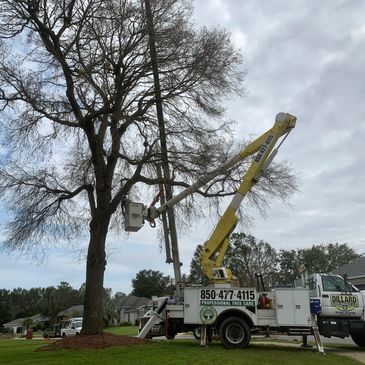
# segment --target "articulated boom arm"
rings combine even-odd
[[[209,239],[204,245],[200,258],[203,269],[208,278],[217,283],[224,283],[234,281],[235,278],[229,269],[221,267],[226,252],[229,246],[229,239],[230,235],[236,226],[238,221],[236,213],[239,208],[240,204],[249,190],[257,183],[263,172],[274,158],[280,146],[290,131],[295,127],[296,117],[286,113],[279,113],[276,117],[275,123],[273,127],[250,144],[239,153],[239,160],[242,160],[248,156],[256,153],[254,160],[243,178],[240,186],[233,198],[214,230]],[[285,136],[277,148],[273,150],[279,139]]]
[[[197,191],[203,186],[217,176],[223,174],[229,169],[247,157],[256,154],[255,158],[243,179],[239,188],[235,194],[230,204],[223,215],[220,219],[209,240],[205,244],[201,256],[201,262],[206,275],[214,282],[226,282],[233,281],[234,277],[230,270],[221,267],[224,257],[229,245],[229,237],[238,222],[238,218],[235,214],[248,191],[256,184],[262,173],[274,158],[280,146],[290,131],[295,127],[296,117],[286,113],[279,113],[272,128],[249,144],[236,155],[205,176],[202,176],[198,181],[187,188],[158,208],[153,206],[147,207],[140,203],[129,202],[125,204],[125,215],[126,219],[125,226],[125,230],[137,232],[144,224],[144,219],[150,222],[154,226],[154,220],[163,212],[172,207],[190,195]],[[273,150],[279,139],[284,136],[277,148]]]

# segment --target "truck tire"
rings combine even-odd
[[[249,327],[246,322],[240,317],[233,316],[225,319],[220,326],[219,331],[220,340],[225,347],[230,349],[235,348],[246,348],[250,342],[251,336],[251,332]]]
[[[361,334],[357,333],[355,334],[351,334],[352,339],[355,343],[357,345],[360,347],[365,348],[365,334]]]
[[[195,329],[194,327],[193,334],[195,338],[195,339],[200,340],[201,336],[201,329],[200,327],[196,327]]]
[[[174,339],[176,335],[176,331],[175,330],[172,326],[168,326],[166,336],[165,336],[168,340],[172,340]]]

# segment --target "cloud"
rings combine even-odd
[[[361,166],[361,156],[365,137],[364,128],[365,105],[363,101],[365,50],[365,27],[363,18],[365,3],[336,1],[229,1],[211,6],[208,0],[196,2],[196,19],[213,24],[219,23],[232,30],[234,39],[236,34],[244,34],[242,51],[247,72],[246,86],[249,91],[247,99],[229,101],[228,114],[237,121],[237,138],[243,138],[253,132],[258,134],[271,126],[275,114],[280,111],[289,111],[298,117],[297,126],[278,155],[278,160],[285,158],[300,175],[300,191],[290,202],[292,209],[285,208],[280,202],[273,202],[265,220],[254,211],[255,225],[251,227],[251,233],[272,243],[278,248],[307,246],[317,243],[335,241],[348,242],[360,252],[364,251],[364,226],[361,221],[361,209],[364,203],[362,191],[365,179]],[[226,14],[223,18],[218,17],[220,13]]]

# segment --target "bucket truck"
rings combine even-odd
[[[141,203],[130,202],[126,205],[125,226],[126,231],[138,231],[146,221],[152,223],[163,212],[196,191],[217,176],[224,173],[247,157],[253,155],[253,160],[233,198],[202,250],[201,263],[205,273],[212,280],[212,285],[207,287],[185,286],[181,296],[177,298],[175,303],[171,303],[168,298],[163,300],[140,332],[138,337],[145,337],[155,323],[163,323],[162,329],[168,338],[173,338],[176,333],[202,328],[202,344],[205,345],[207,329],[214,329],[224,346],[228,348],[244,348],[248,346],[252,333],[266,333],[271,332],[298,335],[315,334],[318,350],[323,353],[323,347],[321,343],[315,316],[310,309],[309,291],[304,288],[278,288],[265,292],[260,292],[254,288],[236,287],[236,279],[229,268],[222,267],[224,256],[229,246],[229,238],[238,221],[236,213],[244,197],[257,182],[277,153],[280,146],[296,124],[296,117],[287,113],[279,113],[272,128],[248,145],[236,155],[158,208],[148,207]]]

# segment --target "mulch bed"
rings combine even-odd
[[[76,336],[57,340],[45,346],[39,348],[37,351],[58,351],[64,349],[74,350],[87,349],[101,349],[113,347],[118,346],[126,346],[151,343],[152,342],[146,339],[141,339],[134,337],[123,335],[117,335],[105,333],[100,335]]]

